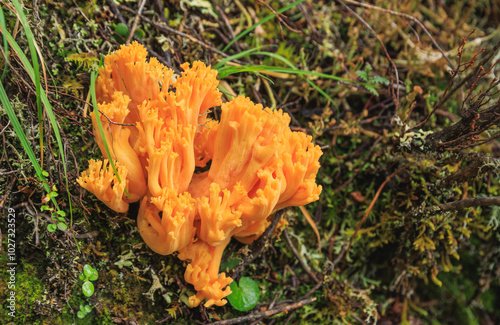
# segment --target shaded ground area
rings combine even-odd
[[[500,112],[498,74],[500,5],[495,1],[375,1],[369,6],[351,0],[327,2],[169,0],[165,1],[26,1],[22,6],[27,22],[21,20],[14,1],[0,1],[3,11],[1,68],[6,97],[47,180],[41,182],[3,102],[0,111],[0,191],[2,250],[0,257],[0,321],[18,324],[147,324],[164,323],[187,324],[286,324],[372,324],[499,324],[500,231],[499,134]],[[259,104],[287,112],[292,118],[291,128],[309,133],[324,152],[317,181],[324,188],[320,200],[309,206],[282,211],[290,225],[261,238],[250,247],[232,241],[223,259],[234,271],[236,281],[243,276],[256,280],[261,297],[255,309],[241,313],[231,306],[187,308],[187,299],[195,290],[184,281],[184,265],[174,256],[159,256],[143,243],[136,226],[137,205],[132,207],[127,215],[114,213],[74,181],[92,158],[101,158],[91,128],[90,73],[97,70],[103,56],[134,40],[145,44],[151,56],[178,72],[182,63],[199,60],[218,68],[223,100],[244,94]],[[16,318],[9,317],[9,225],[15,213]],[[37,82],[21,54],[33,65],[29,41],[34,39],[40,63],[38,89],[43,88],[54,113],[47,112],[45,103],[37,103]],[[85,264],[98,271],[98,279],[85,278]],[[85,281],[94,284],[90,297],[85,296]],[[259,257],[251,261],[249,253]]]

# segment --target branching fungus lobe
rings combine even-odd
[[[188,300],[193,308],[206,299],[205,306],[226,304],[225,297],[231,293],[228,286],[233,280],[219,271],[223,251],[233,237],[244,243],[251,243],[265,231],[274,212],[289,206],[300,206],[318,200],[321,189],[315,182],[321,151],[306,134],[289,130],[290,117],[281,111],[264,108],[244,97],[237,97],[223,105],[218,88],[217,72],[197,61],[191,67],[187,62],[180,67],[185,71],[173,82],[173,71],[166,68],[155,59],[146,60],[147,52],[143,46],[134,43],[106,56],[104,67],[100,69],[96,87],[97,99],[106,142],[113,157],[108,157],[104,149],[104,142],[97,129],[96,116],[93,117],[94,135],[104,157],[104,162],[91,160],[89,167],[78,180],[80,185],[94,194],[110,208],[120,213],[127,212],[129,203],[141,201],[137,221],[140,234],[148,246],[158,254],[168,255],[177,251],[179,259],[189,261],[185,273],[185,280],[198,292]],[[222,103],[221,121],[207,120],[207,110]],[[115,160],[120,183],[108,164],[108,158]],[[195,167],[205,167],[206,171],[197,173]]]

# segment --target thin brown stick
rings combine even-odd
[[[498,50],[500,49],[500,41],[498,41],[495,45],[481,61],[470,74],[465,77],[451,90],[444,96],[443,101],[444,103],[448,100],[450,96],[463,86],[463,85],[474,77],[477,76],[481,68],[487,64]]]
[[[300,300],[290,304],[281,305],[276,307],[276,308],[258,312],[255,312],[248,315],[236,318],[215,322],[208,324],[211,325],[224,325],[239,324],[275,315],[279,313],[287,313],[292,310],[303,307],[305,305],[313,302],[317,300],[315,296],[314,298],[309,298]]]
[[[378,198],[386,184],[396,175],[405,170],[410,166],[408,165],[405,166],[393,172],[380,186],[371,202],[369,206],[366,210],[364,214],[355,231],[351,237],[348,247],[344,256],[343,264],[342,265],[342,269],[344,268],[346,260],[346,256],[347,257],[355,237],[363,224],[365,221],[368,215],[378,199]]]
[[[341,261],[343,257],[346,252],[346,248],[345,245],[343,245],[339,253],[335,259],[335,261],[334,259],[331,265],[329,265],[329,266],[325,272],[326,273],[330,270],[334,269],[337,265]]]
[[[323,286],[324,282],[325,281],[321,281],[315,285],[307,294],[302,297],[302,299],[304,299],[308,298],[312,295]]]
[[[176,30],[168,26],[161,24],[159,24],[153,21],[141,14],[140,13],[140,18],[146,22],[150,24],[159,30],[166,34],[171,33],[187,38],[193,42],[206,48],[207,49],[224,57],[229,57],[229,55],[219,50],[214,47],[207,44],[186,33]],[[133,14],[138,14],[134,10],[122,5],[117,7]]]
[[[142,0],[138,11],[135,17],[133,25],[131,29],[130,30],[129,35],[125,43],[127,45],[129,45],[131,40],[133,37],[138,26],[138,24],[140,20],[140,15],[141,15],[147,0]]]
[[[430,118],[441,106],[444,102],[447,94],[448,93],[453,82],[456,77],[461,73],[467,69],[473,64],[475,59],[479,53],[475,54],[472,59],[466,62],[462,63],[462,56],[464,47],[466,43],[467,38],[473,33],[474,33],[475,29],[474,28],[467,36],[462,39],[461,43],[458,48],[457,53],[458,51],[458,65],[456,69],[452,69],[451,73],[451,77],[445,90],[443,94],[438,102],[429,114],[427,114],[426,118],[416,125],[411,128],[406,131],[408,131],[419,128],[425,124]]]
[[[297,250],[293,244],[290,238],[286,229],[283,232],[284,237],[288,245],[291,249],[294,255],[295,255],[299,262],[301,266],[304,270],[316,283],[320,283],[321,282],[305,263],[302,257]]]
[[[227,16],[224,12],[224,11],[221,5],[214,0],[211,0],[212,4],[216,7],[229,33],[230,38],[233,39],[236,37],[234,30],[231,25]],[[233,44],[236,49],[237,53],[241,52],[241,49],[238,42],[234,42]]]
[[[273,233],[279,221],[285,210],[281,210],[276,212],[272,219],[271,223],[260,237],[250,245],[248,246],[248,250],[251,252],[248,256],[244,258],[242,263],[229,272],[228,271],[228,276],[232,277],[233,279],[238,277],[243,270],[244,270],[245,266],[254,261],[263,251],[266,246],[267,241],[269,240]]]
[[[394,71],[396,78],[396,87],[391,79],[392,89],[392,94],[394,98],[395,106],[395,111],[394,115],[395,117],[399,109],[400,90],[399,89],[399,74],[396,66],[389,54],[385,46],[382,41],[377,34],[369,24],[365,21],[353,10],[348,6],[341,0],[339,0],[342,5],[367,27],[375,38],[377,39],[385,53],[385,55],[391,65],[391,66]],[[391,77],[392,80],[392,74]]]
[[[3,133],[7,128],[10,124],[10,119],[9,119],[6,126],[2,128],[1,132],[0,130],[0,135],[3,134]]]
[[[284,40],[283,30],[281,26],[281,22],[282,23],[291,31],[295,33],[301,34],[302,36],[303,32],[297,29],[291,27],[291,26],[284,20],[288,18],[282,13],[279,13],[269,4],[262,0],[257,0],[258,3],[264,5],[275,15],[278,20],[278,22],[281,32],[282,39]]]
[[[492,197],[479,197],[461,200],[446,203],[438,205],[425,208],[423,212],[442,212],[447,211],[460,210],[472,207],[485,206],[500,206],[500,196],[496,196]]]
[[[99,109],[98,108],[99,113],[105,117],[111,125],[112,124],[122,126],[135,126],[135,124],[122,123],[116,122],[112,120],[103,112]]]
[[[173,69],[177,74],[181,74],[180,73],[177,68],[176,68],[169,62],[168,62],[159,54],[146,45],[142,40],[133,34],[133,39],[144,46],[145,46],[149,53],[154,56],[163,64],[171,69]],[[111,11],[118,19],[121,23],[126,24],[127,24],[127,22],[123,16],[121,15],[120,10],[117,4],[112,0],[106,0],[107,3],[111,9]],[[144,16],[140,15],[141,18],[144,18]],[[135,12],[131,10],[134,14]]]
[[[439,45],[432,36],[431,34],[422,22],[418,19],[410,15],[383,8],[369,4],[365,3],[361,3],[357,1],[351,0],[343,0],[347,2],[354,5],[376,10],[386,12],[390,14],[406,18],[411,20],[418,24],[429,37],[432,43],[443,56],[447,61],[450,67],[455,70],[454,65]]]

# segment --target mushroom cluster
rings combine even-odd
[[[223,251],[233,237],[243,243],[251,243],[261,235],[269,224],[273,213],[288,206],[302,206],[318,199],[322,188],[315,183],[321,151],[305,133],[290,131],[290,117],[281,111],[262,107],[241,96],[223,104],[218,88],[217,72],[199,61],[181,66],[184,71],[174,82],[174,72],[161,64],[153,57],[147,62],[147,51],[141,44],[133,43],[107,56],[96,83],[96,93],[105,139],[112,157],[107,156],[95,116],[93,116],[94,135],[104,157],[103,161],[91,160],[87,171],[83,172],[77,181],[83,187],[94,194],[112,210],[122,213],[128,211],[129,203],[141,201],[137,221],[139,231],[146,244],[156,253],[165,255],[177,252],[179,259],[189,261],[185,273],[185,280],[194,286],[197,293],[188,299],[193,308],[206,299],[205,306],[224,305],[232,279],[219,271]],[[221,105],[220,121],[207,119],[207,114],[210,108]],[[117,173],[113,172],[109,163],[110,158],[115,162]]]

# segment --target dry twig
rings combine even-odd
[[[460,210],[472,207],[485,206],[500,206],[500,196],[496,196],[492,197],[479,197],[461,200],[451,202],[429,207],[425,208],[423,212],[442,212],[449,211]]]
[[[366,3],[361,3],[357,1],[351,0],[343,0],[349,3],[358,6],[385,12],[394,15],[406,18],[413,21],[418,24],[429,37],[431,41],[436,48],[443,56],[447,61],[450,67],[455,70],[454,65],[439,45],[432,36],[431,34],[422,22],[416,18],[410,15],[391,10],[383,8]]]
[[[391,76],[392,94],[394,98],[395,110],[394,116],[396,116],[399,109],[400,94],[399,85],[399,74],[396,66],[389,54],[385,46],[382,41],[377,34],[369,24],[365,21],[353,10],[348,6],[341,0],[339,0],[342,5],[367,27],[375,38],[377,39],[385,53],[385,55],[391,65],[391,66],[394,71],[396,78],[396,82],[395,86]]]
[[[271,237],[280,219],[284,212],[284,210],[280,210],[272,217],[272,221],[261,236],[249,246],[248,251],[252,252],[248,256],[244,258],[242,263],[234,268],[232,272],[228,272],[228,276],[232,277],[233,279],[239,277],[240,273],[244,270],[245,266],[254,261],[263,251],[266,246],[266,244]]]
[[[283,232],[284,237],[287,243],[298,260],[301,266],[304,270],[315,282],[319,284],[321,282],[305,263],[302,258],[301,256],[293,244],[290,238],[286,229]]]
[[[165,34],[171,33],[187,38],[193,42],[206,48],[207,49],[224,57],[229,57],[229,55],[219,50],[214,47],[203,42],[190,35],[172,28],[166,25],[160,24],[155,22],[141,14],[139,14],[140,18],[147,23],[151,24],[151,25],[159,30]],[[131,9],[125,6],[121,5],[116,8],[122,9],[133,14],[137,15],[138,13]],[[106,0],[111,1],[113,0]]]
[[[314,296],[313,298],[302,299],[293,303],[289,304],[281,304],[276,307],[272,309],[252,313],[248,315],[236,318],[221,321],[210,323],[210,325],[223,325],[240,324],[244,322],[252,321],[263,318],[272,316],[279,313],[287,313],[292,310],[302,307],[307,304],[311,303],[317,300]]]
[[[135,17],[133,25],[131,29],[130,30],[129,35],[125,43],[127,45],[129,45],[131,40],[135,33],[136,28],[137,29],[139,21],[140,21],[140,15],[141,15],[147,0],[142,0],[138,11]]]

